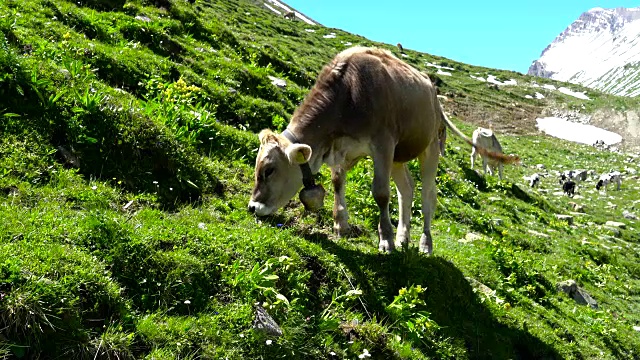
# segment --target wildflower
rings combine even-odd
[[[244,338],[245,337],[244,334],[240,333],[242,334],[239,334],[240,339],[241,338]]]
[[[64,41],[65,40],[69,40],[71,37],[71,36],[70,32],[66,32],[63,36]]]
[[[96,190],[97,188],[98,187],[94,185],[93,187],[92,185],[92,190]]]
[[[271,345],[272,344],[272,340],[268,339],[270,340],[266,340],[266,345]]]
[[[372,357],[371,356],[367,349],[364,349],[362,354],[358,355],[359,359],[363,359],[368,357]]]
[[[185,299],[184,304],[189,305],[191,304],[190,300],[186,300]]]

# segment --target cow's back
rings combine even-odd
[[[359,129],[368,128],[367,135],[374,140],[379,137],[392,136],[397,144],[394,154],[394,161],[403,162],[417,157],[430,143],[436,139],[441,120],[441,116],[435,89],[428,78],[412,67],[385,51],[377,49],[368,49],[362,52],[349,53],[349,66],[352,72],[347,74],[348,85],[351,89],[353,104],[364,116],[359,119],[343,119],[347,122],[354,120]]]

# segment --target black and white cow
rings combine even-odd
[[[622,179],[621,177],[621,173],[617,171],[611,171],[613,172],[606,173],[601,175],[596,185],[596,188],[599,192],[603,187],[606,191],[608,185],[612,183],[616,183],[617,190],[621,190],[621,183]]]
[[[540,174],[536,173],[535,173],[528,177],[524,177],[524,179],[528,181],[530,187],[534,188],[540,185],[541,178]]]
[[[567,194],[567,196],[572,197],[574,196],[576,187],[576,183],[575,182],[571,180],[568,180],[564,182],[562,186],[563,192]]]
[[[586,170],[567,170],[563,172],[560,175],[559,183],[562,184],[568,180],[572,180],[577,183],[587,180],[588,176],[588,171]]]

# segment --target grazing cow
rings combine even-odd
[[[617,187],[617,191],[621,189],[621,173],[617,171],[613,171],[605,174],[602,174],[599,179],[599,180],[596,185],[596,188],[599,192],[601,188],[607,189],[608,185],[611,183],[615,183]]]
[[[587,180],[588,175],[588,171],[584,170],[567,170],[560,174],[559,184],[563,184],[566,180],[572,180],[577,183]]]
[[[283,17],[286,19],[293,20],[295,20],[296,16],[295,12],[293,11],[289,11],[285,13],[284,13]]]
[[[534,188],[539,185],[540,181],[540,176],[538,173],[534,173],[534,174],[527,178],[528,181],[529,179],[529,183],[530,187]]]
[[[447,127],[469,144],[474,145],[472,141],[458,130],[445,115],[437,99],[436,90],[427,77],[388,51],[374,48],[354,47],[341,52],[321,70],[315,84],[294,114],[285,131],[279,135],[267,129],[259,133],[260,146],[256,160],[254,188],[247,209],[261,216],[270,215],[286,204],[304,184],[299,197],[307,209],[316,210],[322,206],[324,191],[312,178],[325,162],[330,167],[334,193],[333,219],[335,231],[340,235],[347,235],[349,228],[345,192],[346,173],[363,157],[371,156],[374,164],[372,189],[373,197],[379,208],[379,250],[390,252],[397,246],[408,245],[414,183],[406,163],[418,157],[422,182],[422,208],[424,224],[420,242],[420,251],[432,253],[431,220],[436,207],[436,173]],[[389,212],[390,188],[390,176],[394,179],[398,193],[399,209],[399,221],[395,240]],[[478,145],[478,151],[482,154],[506,163],[518,162],[520,158],[491,152]]]
[[[503,153],[502,148],[492,129],[488,129],[480,127],[473,131],[472,140],[475,145],[472,147],[471,156],[471,169],[473,169],[476,156],[479,152],[477,150],[477,146],[483,147],[492,153],[501,154]],[[503,162],[492,159],[480,153],[483,163],[483,170],[486,175],[488,169],[489,174],[493,176],[493,169],[498,168],[499,173],[499,177],[502,181],[503,175]]]
[[[562,186],[563,192],[567,194],[568,195],[566,196],[573,197],[575,193],[576,184],[575,182],[571,180],[566,180],[568,181],[564,182]]]

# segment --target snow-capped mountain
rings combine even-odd
[[[640,7],[636,8],[620,8],[612,9],[594,8],[584,13],[555,39],[542,53],[540,58],[532,63],[527,74],[580,84],[614,94],[630,96],[640,95]]]

